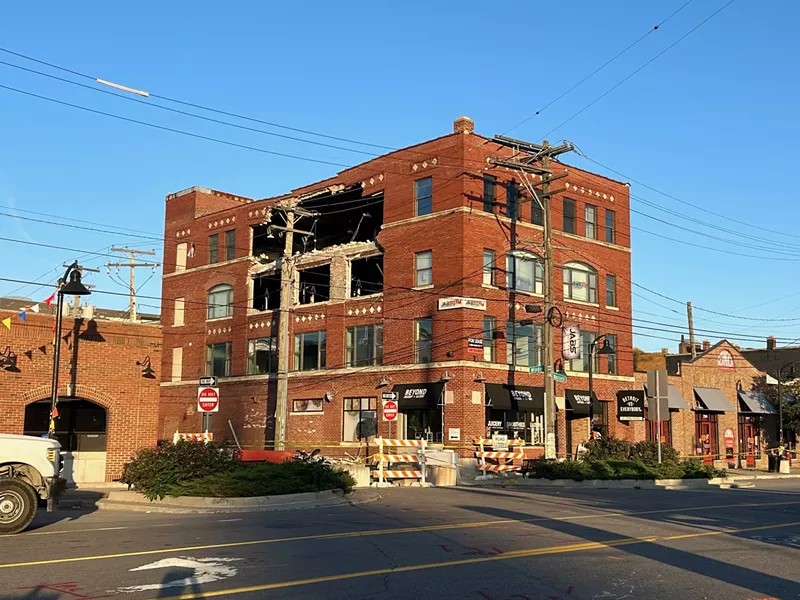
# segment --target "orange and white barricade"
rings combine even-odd
[[[492,447],[492,439],[480,438],[473,442],[478,448],[475,452],[475,456],[477,460],[477,467],[482,473],[477,479],[488,479],[492,477],[489,473],[499,473],[518,472],[521,467],[513,464],[516,461],[521,461],[525,455],[522,449],[525,441],[519,440],[509,440],[509,450],[505,451],[500,451],[488,450],[487,447]]]
[[[425,449],[427,445],[427,440],[407,440],[376,438],[375,442],[378,446],[378,452],[374,461],[377,466],[372,472],[372,476],[377,479],[376,486],[386,486],[390,485],[386,480],[399,479],[418,479],[421,486],[425,486]]]
[[[180,433],[176,431],[173,436],[173,443],[176,443],[180,440],[186,441],[207,443],[213,441],[213,433]]]

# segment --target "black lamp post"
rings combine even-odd
[[[605,333],[595,338],[589,345],[589,350],[588,381],[590,405],[589,418],[589,437],[592,438],[594,415],[593,373],[594,365],[594,359],[595,355],[610,355],[615,354],[615,350],[611,345],[607,337],[609,334]],[[598,351],[596,348],[597,344],[603,339],[603,345]]]
[[[61,341],[61,330],[64,295],[81,296],[89,295],[90,291],[81,283],[81,273],[77,260],[67,268],[63,278],[58,280],[57,289],[57,305],[52,374],[50,417],[48,427],[48,438],[55,438],[55,418],[58,399],[58,385]]]
[[[779,419],[779,445],[783,445],[784,438],[783,417],[783,412],[782,405],[783,407],[782,394],[782,373],[787,367],[791,367],[790,373],[793,375],[794,372],[795,360],[780,367],[777,372],[777,387],[778,397]]]

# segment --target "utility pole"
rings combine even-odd
[[[288,206],[279,206],[273,208],[283,212],[285,218],[286,226],[270,225],[270,230],[275,229],[285,231],[284,250],[280,262],[281,295],[278,321],[279,325],[278,342],[278,366],[277,397],[275,417],[275,432],[274,449],[279,450],[285,449],[286,431],[286,421],[288,410],[288,385],[289,355],[291,347],[290,330],[290,319],[292,311],[293,301],[294,264],[292,258],[294,233],[314,236],[312,232],[298,230],[294,228],[296,217],[315,216],[314,212],[308,211],[290,203]]]
[[[80,295],[73,295],[72,314],[73,318],[81,318],[81,312]],[[74,269],[80,272],[82,276],[87,272],[100,273],[99,269],[84,267],[79,265]],[[96,287],[92,284],[83,283],[84,287],[90,290]],[[62,264],[62,267],[68,268],[71,266],[67,264]]]
[[[110,268],[128,267],[130,269],[129,288],[129,316],[131,321],[135,323],[138,319],[137,314],[135,278],[135,269],[142,267],[149,267],[154,269],[160,266],[161,263],[136,262],[136,255],[154,256],[156,254],[154,250],[150,251],[126,248],[120,248],[112,246],[110,251],[114,252],[127,253],[129,256],[129,263],[105,263],[110,275]]]
[[[551,183],[568,175],[566,169],[560,175],[552,175],[551,159],[561,154],[575,150],[573,143],[565,142],[555,147],[550,146],[547,139],[540,145],[498,135],[494,135],[493,141],[497,143],[513,149],[516,153],[510,159],[494,158],[489,160],[490,164],[509,168],[518,171],[532,198],[541,208],[543,213],[544,279],[544,320],[543,329],[545,352],[545,379],[544,431],[546,458],[554,458],[556,421],[555,382],[554,378],[555,344],[553,321],[554,291],[551,199],[553,195],[563,192],[564,188],[555,190],[551,189]],[[541,176],[541,182],[530,183],[528,174]],[[512,237],[512,247],[516,246],[515,227]],[[535,187],[542,187],[538,192]]]
[[[696,351],[693,320],[692,303],[687,301],[686,305],[687,307],[687,311],[689,334],[690,348],[691,358],[694,359],[696,358]]]

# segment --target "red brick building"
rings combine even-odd
[[[164,353],[162,359],[160,438],[171,438],[174,432],[200,432],[201,419],[196,410],[196,382],[200,375],[220,375],[221,407],[211,426],[216,437],[231,437],[228,420],[243,446],[271,447],[275,433],[278,327],[281,310],[290,320],[287,433],[288,447],[310,446],[337,449],[359,446],[374,434],[388,436],[388,424],[381,419],[381,392],[398,391],[400,415],[392,436],[423,437],[448,447],[469,447],[475,437],[501,431],[525,439],[533,454],[542,443],[543,375],[529,370],[542,363],[541,315],[525,315],[525,304],[543,304],[541,213],[513,171],[488,164],[489,157],[511,157],[512,150],[474,133],[472,120],[461,117],[450,134],[376,158],[277,198],[255,200],[197,187],[166,196],[163,292]],[[599,427],[618,437],[632,437],[633,428],[616,420],[615,391],[633,386],[628,185],[557,162],[553,172],[568,169],[564,192],[554,196],[555,298],[565,325],[580,325],[585,353],[594,335],[609,334],[617,355],[597,358],[595,381]],[[559,452],[571,451],[588,436],[588,411],[579,401],[588,384],[585,359],[565,363],[567,384],[557,383]],[[309,235],[294,234],[291,306],[280,306],[283,206],[289,201],[313,214],[294,224]],[[561,353],[561,336],[556,332],[556,356]]]
[[[121,475],[122,466],[137,449],[156,443],[159,394],[158,377],[143,373],[148,358],[156,371],[161,365],[161,330],[156,316],[141,314],[142,322],[134,324],[123,320],[121,312],[102,310],[84,305],[78,318],[65,315],[62,326],[59,396],[59,417],[56,421],[56,434],[65,452],[64,477],[80,483],[114,480]],[[55,316],[55,302],[50,309],[39,303],[39,313],[28,310],[24,321],[16,315],[34,302],[3,298],[0,302],[0,320],[10,318],[10,329],[0,326],[0,348],[3,358],[0,376],[0,432],[40,436],[47,433],[50,406]]]

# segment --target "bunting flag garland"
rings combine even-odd
[[[34,305],[29,309],[36,313],[39,313],[39,305],[38,303]]]
[[[41,302],[28,307],[25,307],[15,315],[24,322],[27,322],[27,312],[30,311],[39,314]],[[12,327],[12,317],[6,317],[0,321],[9,331]],[[49,309],[56,296],[56,293],[55,292],[43,301]],[[42,354],[47,355],[47,345],[43,344],[37,348]],[[33,350],[28,350],[22,353],[30,360],[33,360]],[[52,345],[55,345],[56,339],[55,335],[56,327],[54,322],[52,329],[53,333]],[[67,334],[63,339],[68,342],[72,334]]]
[[[23,353],[28,359],[32,361],[33,359],[33,352],[32,350],[28,350]]]
[[[26,311],[24,310],[17,314],[17,315],[19,318],[26,322],[27,320],[27,318]]]
[[[54,293],[44,300],[44,302],[47,306],[49,309],[51,305],[56,295],[54,291]]]
[[[10,330],[11,328],[11,318],[9,317],[2,320],[2,324],[8,329]]]

